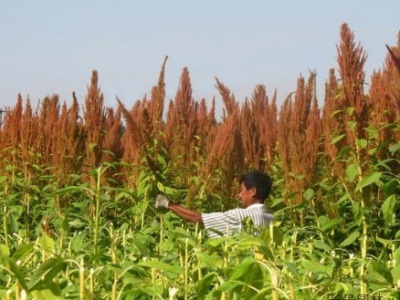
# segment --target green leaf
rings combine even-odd
[[[64,270],[67,265],[63,259],[57,258],[52,258],[45,261],[36,269],[31,278],[31,280],[28,285],[29,290],[48,288],[53,285],[53,280],[60,272]]]
[[[286,264],[287,268],[291,274],[298,278],[300,278],[302,276],[299,272],[298,269],[298,265],[295,263],[287,262]]]
[[[215,258],[206,253],[201,252],[197,252],[195,255],[197,256],[198,260],[198,267],[201,268],[205,267],[208,268],[212,270],[218,268],[218,267],[220,264],[220,259],[219,257]]]
[[[393,258],[395,259],[396,263],[396,265],[400,265],[400,248],[398,248],[394,253]]]
[[[360,226],[360,223],[361,225],[365,213],[364,209],[359,202],[356,202],[352,203],[352,211],[354,216],[354,220],[356,224]]]
[[[320,240],[313,240],[313,245],[316,249],[317,248],[327,251],[333,250],[331,249],[333,248],[324,242],[325,241]]]
[[[315,193],[313,189],[309,188],[303,193],[303,197],[307,200],[309,200],[314,197]]]
[[[358,163],[353,163],[349,165],[346,170],[346,175],[349,180],[349,181],[353,181],[356,176],[360,174],[360,168]]]
[[[380,183],[380,179],[382,175],[382,173],[380,172],[373,172],[367,175],[368,176],[363,177],[357,185],[356,190],[362,190],[363,188],[372,184],[376,184]]]
[[[60,300],[64,299],[64,298],[54,295],[52,291],[49,289],[44,289],[42,290],[35,290],[31,292],[31,293],[34,298],[34,299],[41,300]]]
[[[340,218],[325,220],[323,220],[323,222],[321,218],[318,218],[318,221],[322,221],[321,222],[320,227],[323,232],[327,231],[334,227],[338,224],[342,222],[343,220]]]
[[[316,261],[310,260],[306,260],[306,259],[302,261],[302,264],[305,270],[315,273],[320,273],[329,274],[329,269],[325,266]]]
[[[372,265],[372,269],[383,278],[384,278],[387,283],[391,285],[393,284],[393,277],[390,271],[385,265],[378,261],[374,261],[370,264]]]
[[[353,107],[348,107],[346,110],[349,116],[353,115],[353,114],[355,110],[355,108]],[[349,121],[348,124],[351,123],[357,123],[354,121]]]
[[[137,249],[140,251],[141,255],[145,256],[149,256],[150,254],[149,250],[147,248],[144,244],[137,239],[134,239],[133,242]]]
[[[356,127],[357,123],[356,121],[349,121],[347,124],[348,128],[352,131],[354,131],[355,127]]]
[[[388,247],[389,245],[393,243],[394,242],[390,239],[385,239],[377,237],[376,240],[377,242],[381,243],[384,247]]]
[[[34,245],[32,244],[24,244],[19,247],[12,256],[12,258],[16,261],[20,260],[25,257],[26,257],[31,254],[34,247]]]
[[[356,139],[356,144],[359,148],[364,149],[367,147],[368,143],[366,139]]]
[[[147,268],[162,270],[171,273],[176,274],[180,274],[183,272],[183,268],[178,265],[176,265],[172,266],[166,263],[158,261],[143,261],[138,264],[138,265],[144,267],[149,267]]]
[[[168,195],[173,195],[176,191],[175,189],[168,187],[164,185],[160,182],[158,182],[157,185],[157,187],[161,193]]]
[[[53,195],[61,195],[68,194],[73,192],[82,191],[86,189],[84,187],[74,186],[69,186],[64,188],[57,190],[59,191],[54,192]]]
[[[395,179],[393,179],[386,182],[381,186],[381,191],[382,189],[384,198],[386,198],[394,194],[396,194],[397,189],[399,186],[399,182]]]
[[[213,272],[206,274],[196,285],[196,292],[198,299],[203,299],[206,294],[211,290],[212,285],[214,285],[214,280],[215,282],[217,278],[218,280],[218,274],[217,274]]]
[[[386,198],[382,206],[382,211],[385,223],[387,224],[385,225],[389,225],[392,223],[393,219],[393,215],[396,202],[395,195],[389,196],[391,197]]]
[[[332,137],[331,145],[332,143],[332,145],[335,144],[341,140],[347,135],[344,134],[343,134],[336,136]]]
[[[26,283],[25,278],[21,270],[17,265],[13,259],[7,259],[8,265],[9,263],[9,268],[12,273],[17,279],[19,283],[23,289],[28,290],[28,287]]]
[[[235,279],[234,280],[238,279],[248,282],[248,281],[244,279],[247,278],[251,276],[251,273],[254,277],[254,272],[260,271],[259,270],[259,265],[256,260],[252,259],[247,259],[242,262],[235,270],[231,277],[231,279]]]
[[[51,237],[47,236],[43,236],[39,238],[39,243],[44,250],[51,252],[53,252],[55,247],[55,243],[53,239]]]
[[[352,232],[345,240],[340,243],[340,246],[343,247],[350,245],[357,239],[360,237],[360,234],[358,230],[356,230]]]
[[[223,284],[222,283],[218,289],[223,291],[227,291],[228,292],[233,290],[246,284],[240,281],[234,280],[228,280],[227,282],[226,280]]]
[[[10,255],[10,250],[8,246],[4,244],[0,244],[0,258],[8,258]]]
[[[7,180],[7,176],[0,176],[0,184],[2,184]]]
[[[397,142],[397,143],[390,146],[389,149],[389,150],[393,156],[400,148],[400,142]]]
[[[69,227],[79,229],[86,227],[87,227],[87,222],[85,222],[80,219],[77,218],[69,222]]]
[[[393,283],[399,285],[400,277],[400,264],[398,264],[398,265],[394,267],[391,271],[391,274],[393,279]]]
[[[169,230],[171,231],[169,232],[175,236],[175,237],[180,238],[186,238],[190,239],[191,237],[190,233],[186,230],[180,227],[178,227],[174,229]]]

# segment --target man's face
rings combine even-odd
[[[252,204],[253,204],[255,200],[254,196],[256,195],[256,188],[251,188],[247,189],[245,185],[242,182],[241,186],[241,190],[238,196],[241,200],[241,203],[244,208],[246,208]]]

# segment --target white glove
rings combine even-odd
[[[159,194],[156,198],[155,207],[158,208],[168,208],[169,200],[166,196]]]

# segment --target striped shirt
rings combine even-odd
[[[273,220],[273,215],[268,212],[262,203],[255,203],[246,208],[240,208],[229,210],[225,212],[202,213],[202,217],[203,223],[208,233],[209,237],[218,237],[223,234],[229,236],[233,234],[234,232],[238,232],[242,230],[242,223],[245,218],[250,217],[252,220],[255,226],[266,226],[269,222]],[[220,232],[221,234],[216,233]]]

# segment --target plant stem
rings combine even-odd
[[[85,275],[84,273],[85,271],[83,258],[82,257],[80,267],[79,267],[80,285],[80,298],[81,300],[85,300],[85,284],[84,286],[85,279]]]
[[[360,273],[360,294],[367,294],[366,275],[366,267],[367,247],[367,236],[368,230],[365,215],[363,215],[362,220],[362,229],[361,250],[361,257],[362,261]],[[361,200],[361,205],[363,209],[365,205],[363,200]]]
[[[161,251],[161,245],[164,239],[164,219],[162,214],[160,213],[159,212],[160,224],[160,236],[159,247],[159,251]]]
[[[8,234],[7,223],[7,207],[5,204],[3,212],[3,223],[4,237],[6,246],[9,248]]]
[[[97,173],[96,193],[95,196],[95,218],[94,241],[94,253],[97,254],[98,234],[99,226],[99,222],[100,202],[100,191],[101,183],[100,185],[101,175],[101,167],[99,167]]]
[[[94,293],[94,271],[91,267],[90,271],[90,275],[89,279],[90,285],[89,284],[90,288],[90,293],[93,297]]]
[[[188,250],[188,238],[186,238],[185,241],[185,261],[184,259],[185,265],[184,277],[185,293],[185,300],[189,299],[188,298],[188,268],[189,270],[188,263],[188,255],[189,257]]]
[[[20,294],[21,290],[20,292],[20,287],[18,282],[17,280],[15,287],[15,292],[16,298],[14,299],[19,300],[21,299],[20,295],[21,296]]]

